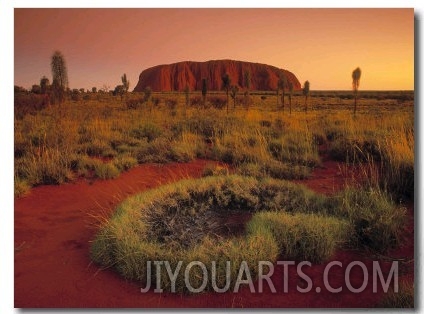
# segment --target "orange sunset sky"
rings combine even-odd
[[[64,55],[67,63],[70,88],[101,88],[105,83],[112,89],[119,84],[121,75],[126,73],[130,81],[130,91],[134,88],[142,70],[152,66],[183,61],[205,61],[215,59],[230,59],[270,64],[293,72],[302,84],[308,79],[313,90],[351,90],[351,73],[358,65],[362,70],[360,90],[414,90],[414,9],[408,9],[14,9],[14,48],[15,84],[27,88],[39,83],[41,76],[46,75],[51,81],[50,58],[54,50],[60,50]]]

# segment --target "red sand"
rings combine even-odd
[[[89,257],[89,246],[97,231],[96,224],[98,217],[107,217],[118,203],[129,195],[186,177],[199,177],[202,170],[209,161],[198,160],[187,164],[145,165],[137,167],[113,180],[89,182],[82,180],[75,183],[58,186],[42,186],[32,189],[29,195],[15,200],[15,307],[23,308],[80,307],[110,307],[169,308],[190,307],[199,308],[234,307],[259,308],[268,307],[275,308],[286,307],[290,308],[355,307],[373,307],[383,295],[380,284],[377,293],[373,293],[371,284],[360,294],[349,292],[344,283],[344,270],[350,261],[362,261],[367,267],[372,282],[372,261],[376,258],[366,252],[350,251],[339,251],[331,260],[343,262],[343,267],[333,267],[330,273],[330,284],[335,287],[343,286],[342,293],[331,293],[324,288],[322,276],[326,264],[302,268],[311,279],[315,287],[307,294],[296,291],[296,286],[304,287],[304,283],[296,272],[295,266],[289,267],[288,293],[283,293],[283,267],[278,265],[272,279],[278,293],[272,294],[265,283],[264,293],[250,293],[248,285],[243,285],[239,293],[205,293],[189,296],[167,293],[159,294],[151,292],[140,294],[140,284],[124,280],[111,269],[100,270],[98,266],[91,263]],[[345,179],[336,162],[324,161],[323,167],[314,171],[311,179],[298,181],[317,191],[329,194],[343,187]],[[408,208],[409,221],[405,229],[405,245],[387,254],[387,256],[411,260],[414,254],[414,232],[413,203]],[[413,260],[408,263],[399,263],[400,280],[407,280],[413,282],[413,269],[414,265]],[[355,267],[350,276],[352,285],[357,288],[362,284],[362,273],[359,267]],[[386,279],[392,261],[380,262]],[[317,285],[323,289],[319,294],[314,290]]]

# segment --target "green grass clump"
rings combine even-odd
[[[137,139],[147,139],[148,143],[158,138],[162,135],[163,131],[161,129],[158,125],[151,123],[147,122],[147,123],[139,125],[138,127],[131,130],[130,132],[131,136],[132,136]]]
[[[207,164],[203,170],[202,175],[203,177],[210,176],[228,175],[229,173],[229,172],[228,168],[215,164]]]
[[[346,220],[342,220],[334,217],[327,217],[310,214],[303,214],[299,213],[293,214],[289,214],[285,212],[260,212],[253,216],[252,220],[247,225],[248,232],[256,234],[261,234],[266,229],[270,231],[274,236],[278,244],[281,255],[287,260],[309,261],[318,263],[326,261],[333,255],[336,248],[342,246],[349,238],[352,233],[351,226]]]
[[[82,157],[78,162],[77,166],[77,170],[79,174],[85,177],[95,177],[101,179],[110,179],[115,178],[119,175],[122,170],[118,168],[117,164],[121,167],[125,167],[125,162],[128,166],[134,162],[130,158],[128,161],[122,160],[115,162],[105,162],[99,159],[87,157]]]
[[[137,159],[131,156],[125,155],[124,156],[120,156],[114,159],[113,163],[119,171],[126,171],[132,168],[138,164]]]
[[[23,158],[15,160],[15,174],[17,171],[19,178],[25,181],[32,186],[43,184],[50,185],[60,184],[69,181],[73,179],[73,175],[70,169],[73,160],[71,155],[66,152],[63,152],[56,149],[45,149],[32,156],[27,156]]]
[[[112,179],[118,177],[120,173],[120,171],[113,163],[109,162],[105,163],[101,162],[95,164],[94,172],[96,177],[100,178],[101,179]]]
[[[20,179],[19,177],[15,177],[14,184],[14,197],[20,197],[25,195],[29,192],[30,188],[30,187],[27,181],[25,180]]]
[[[268,176],[272,178],[284,180],[303,179],[309,177],[311,170],[310,168],[305,166],[294,164],[289,164],[281,162],[272,159],[265,163],[244,163],[239,166],[236,170],[239,174],[247,176],[252,176],[258,178],[263,178]]]
[[[354,228],[355,232],[350,242],[356,246],[368,247],[380,252],[384,252],[388,249],[394,247],[400,243],[404,225],[406,218],[406,208],[398,206],[382,191],[377,189],[362,189],[348,188],[329,199],[329,205],[326,207],[329,213],[342,218],[348,219]]]
[[[270,141],[268,148],[271,154],[276,160],[298,164],[306,166],[314,166],[320,163],[320,160],[316,146],[313,139],[313,135],[303,130],[301,131],[293,131],[288,134],[286,134],[281,137]]]

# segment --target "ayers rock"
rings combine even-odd
[[[264,64],[230,60],[213,60],[204,62],[197,62],[187,61],[164,65],[160,65],[149,68],[145,70],[140,74],[138,83],[134,89],[135,92],[143,91],[148,86],[154,91],[183,91],[186,86],[192,90],[201,90],[202,79],[206,78],[208,82],[208,90],[222,90],[222,76],[226,73],[230,75],[232,85],[236,84],[243,89],[244,85],[244,73],[250,71],[251,81],[250,90],[276,90],[280,71],[283,71],[288,79],[293,85],[295,90],[301,89],[301,85],[295,75],[289,71],[272,66]]]

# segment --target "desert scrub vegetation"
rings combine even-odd
[[[333,121],[326,120],[326,137],[329,142],[329,153],[333,159],[354,164],[360,164],[367,176],[368,183],[381,188],[393,194],[396,199],[412,199],[414,194],[414,115],[406,112],[400,112],[395,115],[385,115],[380,113],[377,119],[366,122],[351,117],[338,114]],[[372,171],[371,167],[379,171]]]
[[[26,181],[20,179],[15,177],[14,180],[14,196],[17,197],[23,196],[27,194],[29,192],[30,188],[30,187]]]
[[[410,282],[399,281],[398,291],[395,292],[393,288],[390,289],[387,294],[384,295],[382,299],[375,307],[382,308],[408,308],[412,309],[415,307],[414,300],[414,284]]]
[[[320,146],[327,146],[330,157],[343,162],[366,165],[371,158],[380,168],[372,183],[393,194],[398,199],[413,197],[414,183],[414,134],[413,95],[398,93],[357,93],[360,99],[356,116],[351,115],[352,99],[345,99],[343,92],[311,93],[308,103],[308,114],[304,113],[304,97],[299,91],[292,96],[292,113],[275,109],[275,94],[251,91],[249,107],[231,106],[228,114],[221,104],[225,98],[225,93],[209,92],[204,106],[200,92],[192,91],[188,104],[185,93],[152,93],[147,100],[145,93],[127,93],[125,99],[105,93],[92,93],[78,101],[65,100],[60,109],[56,105],[40,106],[40,97],[33,97],[27,93],[15,93],[15,177],[31,186],[42,184],[59,184],[77,178],[80,172],[79,163],[87,158],[108,160],[121,171],[141,163],[154,162],[186,162],[200,157],[229,164],[236,172],[257,177],[268,176],[280,179],[300,179],[308,177],[312,169],[321,164]]]
[[[350,240],[352,246],[362,248],[369,248],[376,251],[383,252],[400,244],[406,219],[406,208],[400,205],[396,205],[384,191],[374,188],[356,188],[348,187],[334,196],[329,198],[330,201],[326,207],[326,212],[331,215],[342,218],[347,219],[354,228],[354,232]]]
[[[148,261],[169,261],[173,270],[181,260],[183,268],[192,261],[199,261],[206,265],[208,272],[212,271],[212,260],[216,263],[220,286],[225,285],[227,260],[231,262],[230,278],[233,285],[242,262],[246,261],[253,277],[258,275],[258,261],[275,261],[280,255],[283,259],[308,260],[318,263],[328,260],[338,248],[346,246],[367,247],[382,251],[398,243],[394,241],[401,231],[400,226],[405,214],[402,210],[396,211],[394,205],[381,194],[379,200],[368,204],[372,196],[366,191],[351,192],[347,191],[334,198],[316,194],[302,186],[286,181],[267,178],[261,179],[236,175],[221,175],[181,181],[141,193],[130,197],[119,205],[110,219],[101,220],[100,230],[92,244],[90,254],[93,261],[105,267],[112,267],[125,278],[145,282],[156,277],[155,271],[147,272]],[[176,287],[172,288],[170,278],[162,278],[162,288],[168,291],[187,292],[182,278],[177,278]],[[189,275],[192,286],[199,286],[202,275],[194,271]],[[247,217],[248,224],[230,224],[232,215]],[[209,282],[207,290],[213,289]],[[372,234],[375,227],[377,235]],[[390,215],[396,215],[389,221]]]
[[[323,216],[312,214],[304,214],[300,213],[290,214],[286,212],[273,212],[265,211],[254,215],[251,221],[247,225],[248,233],[255,234],[260,234],[264,232],[270,232],[274,237],[278,245],[279,252],[286,260],[309,261],[316,263],[324,262],[330,258],[334,253],[336,248],[343,246],[348,239],[353,230],[350,224],[345,220],[329,216]]]

